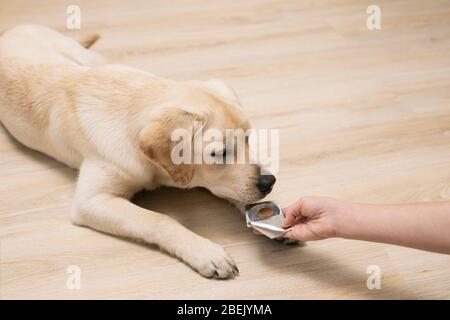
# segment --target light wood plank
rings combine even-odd
[[[132,65],[162,76],[178,79],[224,78],[238,91],[254,127],[280,129],[280,169],[276,186],[269,198],[286,205],[302,195],[327,195],[343,199],[378,203],[411,202],[450,199],[450,1],[376,1],[382,10],[382,30],[368,32],[365,21],[368,2],[352,0],[298,1],[293,0],[201,1],[76,1],[82,10],[82,31],[65,31],[66,2],[42,0],[37,7],[32,0],[0,1],[0,32],[21,23],[36,23],[50,26],[76,38],[94,32],[101,33],[101,40],[93,46],[113,62]],[[449,256],[381,244],[334,239],[311,243],[304,247],[288,247],[251,234],[245,226],[243,217],[227,203],[202,190],[185,191],[166,189],[137,196],[138,205],[169,214],[194,231],[225,246],[238,263],[242,275],[233,281],[205,280],[183,264],[151,247],[143,246],[71,225],[68,216],[77,173],[44,156],[20,146],[1,127],[0,134],[0,298],[230,298],[234,299],[273,298],[385,299],[450,298]],[[82,270],[82,290],[68,290],[66,268],[77,264]],[[367,290],[368,265],[379,265],[382,272],[382,290]]]

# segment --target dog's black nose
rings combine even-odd
[[[276,178],[272,175],[261,175],[258,179],[257,183],[256,184],[257,187],[262,193],[267,194],[271,192],[272,190],[272,188],[276,181]]]

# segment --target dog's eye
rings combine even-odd
[[[226,154],[226,149],[223,149],[219,151],[212,151],[211,154],[212,157],[224,157]]]

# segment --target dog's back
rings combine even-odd
[[[57,129],[50,126],[50,117],[62,116],[67,100],[61,83],[67,83],[71,76],[75,77],[92,65],[102,64],[103,59],[100,55],[86,49],[74,40],[66,37],[46,27],[30,25],[22,25],[6,31],[0,38],[0,120],[12,135],[22,143],[31,148],[48,154],[73,166],[77,165],[64,157],[60,147],[56,148],[51,138],[52,130]],[[73,150],[63,150],[64,152],[70,154]],[[73,159],[75,157],[71,156],[67,158]]]
[[[80,43],[57,32],[49,28],[35,25],[22,25],[13,28],[5,32],[0,38],[0,62],[6,60],[15,59],[20,60],[21,63],[29,65],[34,64],[51,64],[79,66],[89,66],[98,65],[104,63],[103,57],[98,54],[83,47]],[[89,41],[86,45],[91,45]]]
[[[100,154],[104,157],[132,168],[140,168],[133,142],[129,142],[131,133],[129,127],[130,115],[137,119],[143,108],[149,109],[164,92],[167,82],[142,71],[125,66],[104,64],[103,56],[85,48],[76,41],[45,27],[27,25],[14,28],[6,32],[0,39],[0,121],[15,138],[27,147],[44,153],[74,168],[78,168],[86,155]],[[113,135],[116,144],[108,143]],[[122,150],[119,154],[115,148]],[[86,44],[91,44],[91,39]]]

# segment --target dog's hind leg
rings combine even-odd
[[[95,66],[105,64],[106,60],[103,56],[87,48],[93,45],[99,36],[95,34],[85,37],[78,42],[75,40],[47,27],[36,25],[22,25],[13,28],[5,32],[0,39],[0,44],[3,48],[2,53],[2,58],[16,58],[25,64],[65,64],[87,66]]]
[[[80,65],[85,66],[91,67],[106,64],[106,58],[102,55],[90,49],[89,48],[101,37],[97,34],[92,34],[82,39],[78,42],[74,39],[62,36],[56,47],[58,51],[68,59],[75,62]]]

